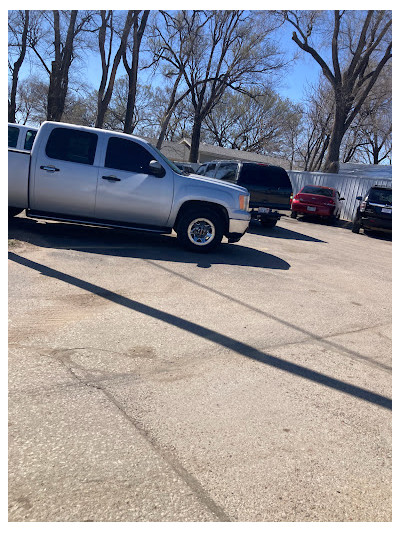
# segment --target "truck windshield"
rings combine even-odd
[[[171,161],[158,149],[155,146],[151,145],[152,147],[157,153],[162,160],[176,173],[182,175],[187,175],[185,172],[180,169]]]

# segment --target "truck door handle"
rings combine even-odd
[[[102,179],[110,181],[115,181],[113,182],[120,181],[121,181],[121,179],[113,175],[110,175],[106,176],[102,176]]]
[[[48,172],[52,172],[52,173],[60,170],[60,169],[53,166],[48,166],[44,165],[39,168],[42,169]]]

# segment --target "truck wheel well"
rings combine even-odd
[[[224,235],[228,232],[229,226],[229,218],[226,208],[216,203],[203,201],[192,200],[184,203],[180,208],[176,217],[175,222],[173,228],[176,231],[179,221],[183,214],[189,211],[194,209],[205,208],[213,211],[218,213],[221,217],[224,223]]]

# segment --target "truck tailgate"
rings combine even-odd
[[[29,178],[30,156],[29,152],[12,149],[8,149],[8,206],[25,208],[28,207],[28,188]]]

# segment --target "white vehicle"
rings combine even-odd
[[[153,146],[143,139],[122,133],[54,122],[45,122],[39,129],[31,153],[9,148],[9,186],[9,216],[14,216],[25,210],[28,217],[39,218],[110,227],[128,228],[170,234],[174,229],[181,243],[192,250],[210,251],[220,244],[224,235],[231,242],[237,242],[247,230],[250,219],[248,190],[240,186],[193,174],[188,177]]]
[[[30,151],[32,147],[38,128],[17,124],[12,123],[8,123],[8,147],[17,149]]]

